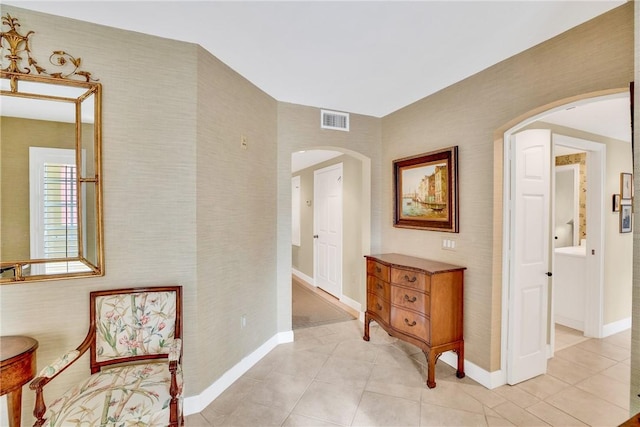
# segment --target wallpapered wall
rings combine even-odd
[[[390,168],[383,169],[382,186],[383,202],[382,233],[383,251],[395,251],[465,266],[465,358],[489,372],[499,370],[501,365],[502,321],[502,174],[502,137],[509,127],[517,124],[519,118],[550,104],[596,91],[620,88],[625,91],[633,77],[633,4],[628,3],[610,12],[506,60],[383,118],[383,165],[390,165],[393,160],[454,145],[459,145],[460,219],[460,233],[455,235],[429,232],[416,232],[392,228],[392,177]],[[442,239],[456,240],[456,251],[442,251]]]
[[[274,336],[277,331],[276,246],[276,101],[196,45],[115,29],[3,5],[0,11],[18,18],[23,29],[37,32],[32,37],[33,56],[47,59],[51,51],[63,49],[83,60],[83,67],[103,84],[103,175],[104,181],[105,277],[0,286],[0,332],[4,335],[29,335],[39,340],[38,366],[42,367],[81,342],[88,327],[88,293],[93,290],[137,286],[179,284],[184,287],[184,364],[186,397],[197,396],[252,351]],[[48,386],[47,395],[53,397],[85,375],[89,364],[84,360]],[[23,424],[32,425],[33,393],[23,393]],[[249,136],[249,150],[240,150],[241,134]],[[249,327],[241,332],[239,317],[246,313]]]

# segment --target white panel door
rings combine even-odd
[[[512,211],[513,231],[511,241],[514,257],[511,270],[511,291],[509,297],[509,323],[507,380],[509,384],[515,384],[546,372],[547,362],[547,327],[549,266],[550,206],[550,160],[551,134],[549,130],[540,130],[536,129],[521,132],[513,136],[511,142],[512,161],[514,181],[512,187]]]
[[[318,170],[314,172],[314,237],[315,243],[314,248],[315,284],[319,287],[338,298],[342,296],[342,187],[343,165],[339,164]]]

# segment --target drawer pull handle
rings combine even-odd
[[[406,318],[405,317],[404,321],[407,326],[412,327],[416,325],[416,321],[414,320],[413,322],[409,323],[409,320]]]
[[[382,310],[383,307],[378,303],[376,303],[376,306],[377,310]]]
[[[377,273],[381,273],[382,271],[381,267],[376,266],[376,271]]]
[[[378,282],[376,284],[377,289],[383,290],[382,289],[384,288],[383,285]]]
[[[408,275],[405,275],[404,277],[405,281],[412,283],[416,281],[417,279],[416,275],[411,278],[410,279]]]
[[[408,302],[413,303],[417,300],[417,297],[413,296],[414,297],[409,297],[409,296],[405,294],[404,299],[404,300]]]

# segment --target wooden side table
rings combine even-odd
[[[22,386],[34,378],[36,371],[36,350],[38,346],[38,342],[32,338],[24,336],[2,336],[0,339],[0,395],[8,394],[7,402],[8,406],[9,423],[10,427],[19,427],[21,422]]]

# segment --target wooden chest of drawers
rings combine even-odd
[[[373,319],[389,334],[419,347],[425,354],[428,366],[427,385],[430,389],[435,387],[435,363],[442,353],[451,350],[458,354],[457,378],[464,378],[463,301],[463,273],[466,268],[434,261],[398,254],[367,255],[367,309],[365,313],[364,340],[369,341],[369,325]]]

